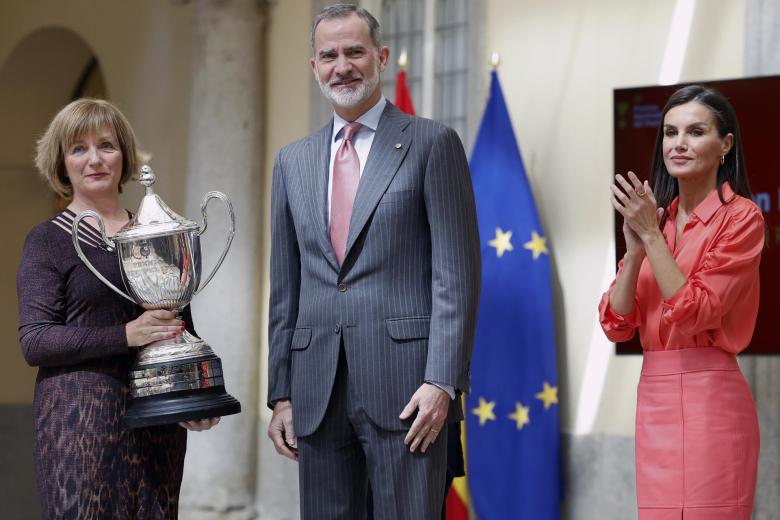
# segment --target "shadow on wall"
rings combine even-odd
[[[5,197],[0,207],[0,222],[4,223],[4,254],[0,256],[0,344],[5,345],[0,354],[0,362],[4,368],[0,384],[0,443],[3,447],[0,460],[0,502],[3,506],[3,517],[16,519],[39,518],[41,514],[35,483],[33,464],[33,435],[32,400],[36,370],[26,365],[18,347],[18,312],[16,303],[15,276],[25,237],[32,227],[50,217],[57,209],[57,199],[39,177],[34,167],[35,143],[55,113],[74,97],[86,93],[97,97],[105,94],[105,83],[93,52],[76,33],[62,28],[50,27],[36,30],[18,42],[12,50],[0,49],[0,54],[9,56],[0,66],[0,113],[5,123],[0,129],[0,181],[4,187]]]

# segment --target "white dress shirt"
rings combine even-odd
[[[363,125],[356,134],[353,135],[352,144],[358,155],[361,177],[371,148],[378,124],[387,102],[386,98],[383,95],[378,102],[369,110],[359,117],[356,121]],[[333,129],[329,165],[328,196],[328,225],[330,222],[332,194],[333,172],[334,160],[336,153],[343,141],[343,128],[349,123],[334,112]]]

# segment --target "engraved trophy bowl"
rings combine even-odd
[[[73,244],[80,259],[100,281],[120,295],[145,309],[167,309],[179,313],[210,281],[221,265],[230,247],[235,230],[235,218],[231,202],[223,193],[215,191],[206,194],[201,205],[203,225],[187,220],[174,212],[152,191],[156,176],[148,165],[140,168],[139,180],[146,190],[138,211],[128,223],[110,239],[106,236],[104,222],[96,212],[89,210],[81,212],[74,221],[72,227]],[[181,336],[152,343],[139,349],[130,371],[130,400],[123,421],[130,428],[158,425],[236,414],[241,411],[241,404],[225,391],[221,361],[209,345],[186,330]],[[79,223],[86,217],[94,218],[98,224],[102,240],[108,249],[118,251],[119,266],[127,293],[112,284],[94,267],[82,251],[78,235]],[[201,260],[200,237],[207,228],[207,203],[213,199],[220,199],[228,209],[230,227],[224,248],[214,267],[205,279],[201,281]]]

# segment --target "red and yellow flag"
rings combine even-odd
[[[470,508],[470,502],[467,477],[463,476],[454,479],[447,496],[446,505],[446,520],[469,520],[470,516],[469,512]],[[466,446],[465,435],[466,427],[461,428],[461,445]],[[468,463],[464,454],[464,466]]]

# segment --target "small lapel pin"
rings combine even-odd
[[[396,143],[395,146],[396,149],[400,149],[402,146],[402,144],[400,143]]]

